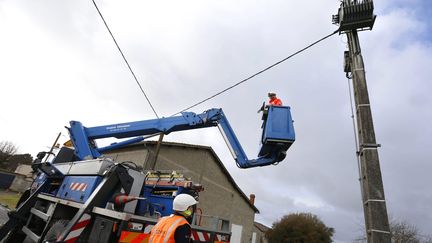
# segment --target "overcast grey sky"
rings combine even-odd
[[[259,147],[260,117],[256,112],[270,90],[277,92],[285,105],[291,105],[297,140],[291,148],[285,161],[277,166],[244,170],[237,169],[217,129],[190,131],[166,136],[165,140],[212,146],[246,194],[256,193],[256,206],[262,211],[255,219],[269,226],[283,215],[295,212],[312,212],[336,230],[335,242],[349,242],[361,234],[363,218],[347,82],[342,66],[346,37],[335,35],[291,60],[192,110],[198,112],[215,107],[223,108],[250,158],[255,157]],[[229,86],[300,49],[337,29],[331,22],[331,15],[336,13],[340,1],[245,0],[191,1],[118,1],[98,0],[99,6],[142,85],[160,116],[168,116]],[[89,126],[148,119],[155,117],[120,56],[90,0],[58,1],[0,0],[0,104],[0,140],[10,140],[20,147],[20,152],[35,154],[51,145],[56,136],[70,120],[78,120]],[[431,42],[431,1],[409,0],[376,0],[375,4],[378,17],[373,31],[361,32],[360,36],[377,139],[382,146],[379,150],[388,211],[391,216],[415,224],[425,234],[432,234],[432,196],[430,188],[432,120],[431,82],[429,76],[432,55]]]

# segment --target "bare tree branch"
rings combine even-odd
[[[18,150],[18,148],[16,145],[9,141],[1,141],[0,144],[0,162],[2,161],[6,161],[12,156],[16,154]]]
[[[404,220],[397,220],[391,217],[390,222],[391,242],[394,243],[432,243],[432,238],[428,235],[422,235],[421,233],[415,225],[411,224]],[[363,236],[362,235],[353,240],[353,242],[358,243],[366,243],[367,239],[363,232]],[[364,228],[363,227],[363,231],[365,233]]]

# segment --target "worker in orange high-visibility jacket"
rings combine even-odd
[[[197,201],[191,195],[185,194],[180,194],[175,197],[173,201],[173,207],[174,213],[169,216],[162,217],[158,222],[152,229],[150,233],[149,243],[191,243],[191,228],[190,223],[192,219],[193,214],[196,208]]]
[[[272,92],[270,92],[268,93],[269,101],[269,105],[282,106],[282,102],[278,97],[277,99],[276,93]]]

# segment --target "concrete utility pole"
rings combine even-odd
[[[358,138],[359,145],[358,152],[360,163],[360,179],[362,190],[362,200],[364,209],[365,225],[368,243],[391,243],[391,238],[382,179],[377,148],[381,146],[376,141],[369,99],[366,81],[363,59],[361,53],[357,30],[372,29],[376,17],[373,13],[373,4],[372,0],[355,1],[349,0],[344,0],[339,10],[339,14],[333,17],[333,21],[339,24],[341,33],[343,32],[347,35],[349,51],[345,56],[345,72],[351,73],[352,77],[355,101]]]
[[[347,34],[351,64],[351,71],[353,83],[356,110],[356,114],[359,144],[358,156],[360,157],[360,180],[362,188],[362,198],[364,210],[365,220],[368,242],[377,243],[390,242],[390,232],[382,179],[377,148],[379,147],[376,141],[367,87],[364,68],[363,59],[361,53],[357,31],[354,30]]]
[[[160,133],[158,143],[157,141],[156,147],[154,151],[150,151],[149,149],[150,157],[150,158],[147,163],[149,164],[147,165],[146,163],[145,168],[148,170],[155,170],[155,168],[157,161],[160,150],[160,147],[162,143],[164,136],[164,134],[162,133]]]

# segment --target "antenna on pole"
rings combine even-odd
[[[354,91],[357,129],[359,144],[357,151],[357,155],[360,161],[360,167],[359,172],[365,220],[365,226],[368,243],[391,243],[391,237],[383,185],[377,148],[381,146],[376,141],[369,98],[363,60],[361,53],[360,43],[358,37],[358,31],[371,30],[375,22],[376,16],[373,12],[373,0],[343,0],[337,14],[332,16],[332,22],[339,26],[339,34],[343,33],[347,35],[348,43],[348,51],[344,51],[344,72],[346,72],[346,77],[352,79]]]

